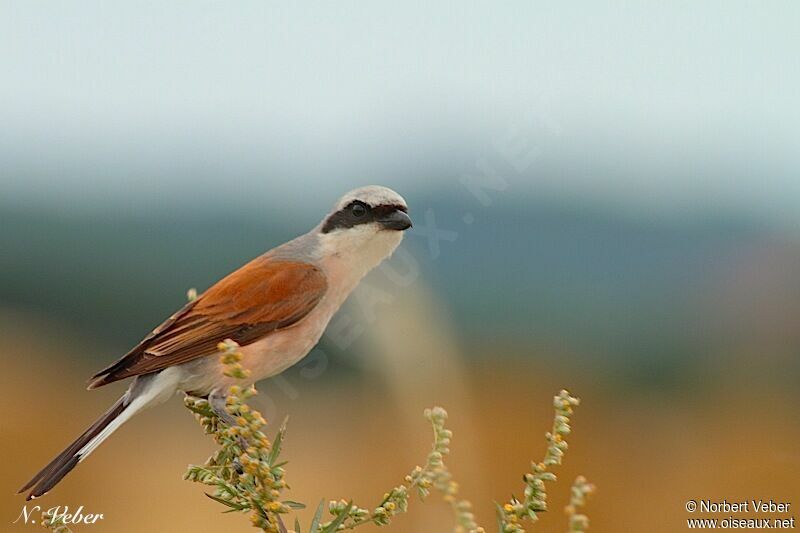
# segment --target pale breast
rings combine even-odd
[[[225,376],[218,354],[180,365],[185,376],[180,385],[181,390],[205,394],[216,388],[226,388],[234,384],[248,385],[280,373],[293,365],[308,354],[320,339],[333,315],[366,273],[393,251],[400,242],[400,236],[388,235],[379,240],[377,250],[365,260],[363,255],[360,261],[334,254],[321,261],[321,265],[328,279],[328,291],[315,308],[304,318],[294,325],[267,335],[263,338],[242,348],[243,358],[242,365],[251,372],[247,380],[238,380]]]

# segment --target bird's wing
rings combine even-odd
[[[307,263],[276,260],[262,255],[221,280],[196,299],[185,306],[160,325],[119,361],[95,374],[91,379],[89,388],[95,388],[124,378],[153,372],[218,352],[217,344],[229,338],[243,346],[251,343],[274,331],[293,325],[310,313],[323,297],[327,289],[327,279],[320,269]]]

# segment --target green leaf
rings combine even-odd
[[[248,507],[235,503],[213,495],[208,493],[204,493],[207,497],[224,505],[231,508],[233,510],[240,511],[247,510]]]
[[[346,507],[342,511],[321,533],[335,533],[340,525],[349,517],[349,512],[353,507],[353,503],[351,500]]]
[[[310,528],[309,533],[317,533],[321,519],[324,508],[324,500],[325,499],[321,500],[313,518],[311,524]]]
[[[291,508],[292,509],[305,509],[306,505],[300,502],[289,500],[288,500],[281,502],[285,505]]]
[[[268,464],[272,467],[281,452],[282,443],[287,427],[289,417],[287,416],[284,420],[275,438],[273,443],[272,448],[268,457]]]
[[[241,493],[237,488],[226,482],[222,480],[217,480],[214,484],[221,490],[228,494],[232,497],[240,498],[242,497]]]
[[[499,503],[495,502],[496,512],[496,519],[498,528],[498,532],[504,532],[505,519],[504,518],[505,514],[502,507]]]
[[[299,520],[296,516],[294,524],[294,529],[295,533],[301,533],[301,527],[299,521]]]

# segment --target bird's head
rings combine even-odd
[[[393,190],[380,186],[366,186],[351,191],[340,198],[332,210],[318,227],[319,235],[326,255],[330,254],[355,259],[361,258],[368,263],[376,263],[392,253],[402,240],[403,232],[412,226],[405,200]]]

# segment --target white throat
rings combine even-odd
[[[376,231],[367,227],[362,229],[351,228],[345,231],[319,235],[321,266],[329,278],[329,285],[337,291],[344,292],[342,300],[348,295],[365,275],[393,253],[402,241],[403,231]]]

